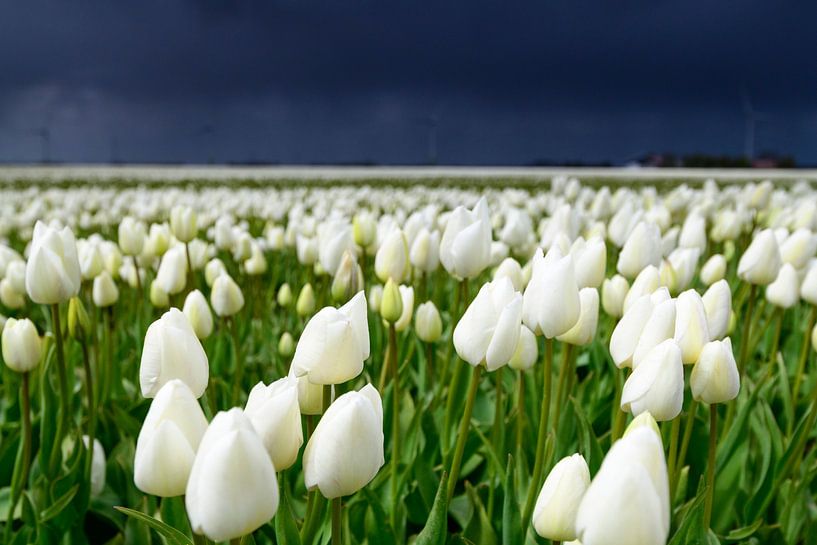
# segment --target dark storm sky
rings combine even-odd
[[[776,0],[594,1],[329,1],[291,0],[283,2],[137,0],[28,0],[0,6],[0,162],[38,161],[44,156],[43,127],[49,132],[48,157],[58,161],[101,161],[337,163],[368,161],[397,165],[429,162],[431,125],[436,123],[437,161],[443,164],[526,164],[538,160],[624,163],[648,151],[698,152],[740,154],[744,151],[744,95],[750,99],[757,116],[756,150],[794,154],[799,163],[817,164],[817,2]]]

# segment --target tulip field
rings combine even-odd
[[[587,180],[561,175],[534,183],[480,183],[461,180],[289,181],[196,180],[0,182],[0,544],[25,544],[523,545],[812,544],[817,541],[817,186],[809,181],[717,180]]]

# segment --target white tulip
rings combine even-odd
[[[544,482],[535,505],[533,515],[533,525],[536,532],[539,536],[556,541],[568,541],[576,538],[576,518],[580,503],[591,481],[589,469],[585,459],[579,454],[574,454],[560,460],[551,470]]]
[[[95,305],[101,308],[110,306],[116,303],[119,298],[119,291],[116,285],[110,275],[107,271],[104,271],[94,279],[92,293],[92,297]]]
[[[170,214],[170,228],[177,240],[183,243],[189,242],[195,238],[198,230],[196,212],[192,209],[182,205],[177,205],[172,208]]]
[[[301,416],[298,400],[298,380],[293,377],[284,377],[266,386],[261,381],[250,391],[244,412],[263,441],[277,471],[281,471],[290,467],[295,461],[300,448],[303,443],[303,434],[301,426]]]
[[[123,254],[131,256],[137,256],[141,254],[147,237],[147,230],[145,224],[127,215],[121,222],[118,227],[118,238],[119,246]]]
[[[634,369],[653,348],[664,341],[673,337],[676,325],[676,300],[670,299],[659,303],[655,305],[646,324],[639,336],[632,359],[632,365]]]
[[[693,368],[690,378],[690,387],[695,400],[710,404],[715,403],[723,403],[736,398],[740,388],[740,378],[732,349],[731,340],[727,338],[722,341],[713,341],[706,344],[701,352],[699,359]]]
[[[776,238],[772,230],[768,229],[756,234],[749,246],[741,257],[738,266],[738,276],[743,280],[751,284],[760,285],[766,285],[776,280],[781,264],[781,259]]]
[[[11,281],[7,278],[3,278],[0,282],[0,303],[7,308],[13,310],[22,308],[25,304],[24,292],[21,293],[14,289]]]
[[[813,263],[807,272],[800,287],[800,295],[802,299],[812,305],[817,305],[817,263]]]
[[[629,284],[623,276],[616,274],[612,278],[603,280],[601,297],[602,307],[606,314],[614,318],[620,318],[624,311],[624,301],[629,291]]]
[[[104,449],[100,441],[95,438],[91,458],[91,467],[90,490],[92,496],[97,496],[102,493],[105,487],[106,479],[106,458]],[[83,435],[82,438],[85,448],[88,449],[90,440],[89,435]]]
[[[775,306],[784,309],[790,308],[798,302],[800,294],[800,288],[798,274],[794,267],[789,263],[784,263],[780,269],[776,280],[768,285],[765,292],[767,300]]]
[[[39,363],[42,351],[42,341],[32,321],[28,319],[7,318],[2,330],[2,353],[4,362],[9,368],[18,373],[28,372],[34,369]]]
[[[461,206],[456,208],[449,217],[440,242],[440,260],[447,271],[457,278],[471,278],[477,275],[489,265],[491,256],[491,226],[487,202],[483,197],[471,211]]]
[[[535,364],[538,358],[538,348],[536,338],[532,331],[524,325],[520,325],[520,331],[519,338],[516,349],[511,359],[508,364],[511,368],[522,371],[529,369]]]
[[[184,245],[176,245],[168,250],[163,256],[161,260],[155,281],[160,288],[167,294],[172,295],[179,293],[184,290],[186,285],[187,273],[187,262]]]
[[[35,225],[26,268],[26,290],[30,299],[35,303],[49,305],[65,302],[78,293],[81,282],[81,275],[74,235],[68,227],[58,230],[38,220]]]
[[[702,297],[694,290],[687,290],[678,296],[676,304],[676,314],[674,338],[681,350],[683,363],[688,364],[695,363],[704,345],[711,340],[709,332],[706,312]]]
[[[655,266],[649,265],[642,270],[636,277],[629,289],[623,303],[623,310],[625,314],[628,311],[631,305],[643,295],[651,294],[661,286],[661,280],[659,270]]]
[[[604,280],[606,268],[606,257],[607,253],[606,246],[602,238],[598,237],[592,237],[586,241],[581,237],[576,239],[570,249],[570,253],[573,257],[574,263],[574,268],[577,284],[581,288],[588,287],[599,288]]]
[[[621,409],[636,415],[648,410],[657,421],[671,420],[680,414],[683,401],[684,375],[680,348],[674,340],[670,339],[661,343],[650,351],[633,371],[625,383],[621,397]]]
[[[436,342],[440,337],[442,333],[442,322],[440,314],[436,307],[432,301],[428,301],[419,305],[416,312],[415,321],[415,330],[418,337],[421,341],[428,343]]]
[[[193,290],[186,296],[183,307],[183,312],[190,323],[197,337],[202,340],[207,338],[212,333],[213,327],[213,317],[209,306],[203,294],[198,290]]]
[[[224,273],[214,281],[210,296],[211,305],[215,313],[220,317],[227,317],[235,315],[243,308],[245,301],[242,291],[232,278],[228,274]]]
[[[412,243],[409,256],[411,264],[418,269],[426,273],[434,272],[439,267],[440,257],[440,232],[436,230],[431,232],[423,226],[417,234]]]
[[[598,323],[599,305],[599,298],[598,291],[592,287],[586,287],[579,290],[580,302],[580,315],[578,320],[574,326],[565,333],[556,337],[559,341],[578,346],[584,346],[589,344],[594,339]]]
[[[725,280],[721,279],[710,286],[702,297],[706,314],[709,336],[712,339],[721,339],[727,334],[731,313],[731,290],[729,285]]]
[[[580,315],[580,306],[579,291],[575,276],[572,257],[569,255],[563,256],[559,248],[555,246],[548,251],[547,256],[543,256],[540,248],[534,255],[532,277],[525,290],[523,301],[523,318],[525,325],[535,333],[544,335],[548,339],[568,332],[577,322]]]
[[[380,246],[376,254],[374,267],[375,273],[380,280],[385,283],[389,278],[398,284],[407,278],[410,272],[410,265],[408,247],[405,235],[401,229],[395,228],[388,234],[386,238]]]
[[[790,235],[780,247],[780,254],[783,263],[789,263],[796,269],[803,269],[814,255],[817,250],[817,237],[810,229],[800,228]]]
[[[727,267],[727,262],[725,258],[722,254],[716,254],[711,256],[701,268],[700,275],[701,280],[705,285],[710,286],[716,282],[724,278]]]
[[[661,235],[658,226],[652,223],[641,222],[637,225],[628,238],[620,252],[617,267],[619,273],[628,278],[635,278],[646,266],[651,265],[657,267],[661,260]]]
[[[612,333],[609,347],[611,356],[617,368],[632,367],[632,359],[640,337],[655,307],[650,295],[643,295],[625,312],[621,319],[616,325]]]

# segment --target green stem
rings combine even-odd
[[[399,473],[400,447],[400,382],[397,353],[397,345],[396,330],[394,324],[390,322],[389,327],[389,362],[391,367],[392,387],[392,443],[390,488],[392,504],[391,517],[392,528],[397,532],[398,481]],[[333,517],[335,507],[333,502]]]
[[[751,330],[751,326],[756,297],[757,286],[753,283],[750,288],[747,305],[746,315],[744,319],[739,356],[738,364],[741,380],[744,376],[747,363],[746,361],[747,357]]]
[[[332,534],[331,541],[332,545],[342,545],[342,498],[338,497],[331,500],[331,516]]]
[[[447,494],[450,503],[459,475],[466,440],[468,433],[475,400],[479,385],[482,370],[482,366],[478,364],[474,369],[471,379],[468,395],[465,407],[460,424],[457,440],[451,464],[451,469],[449,473],[449,478]]]
[[[551,396],[553,345],[553,340],[546,338],[545,342],[543,398],[541,402],[541,409],[534,467],[523,512],[522,521],[526,528],[529,523],[543,472],[545,449],[546,444]]]
[[[525,422],[525,370],[519,370],[517,384],[518,388],[517,393],[516,447],[516,454],[518,463],[522,463],[523,458],[521,455],[523,448],[523,442]]]
[[[775,321],[775,328],[773,333],[772,342],[769,353],[769,362],[768,372],[770,376],[774,374],[774,370],[776,366],[776,362],[783,322],[784,314],[784,309],[780,308],[775,308],[771,320]]]
[[[553,422],[554,428],[554,437],[558,436],[559,421],[563,399],[565,393],[566,385],[569,374],[572,351],[572,345],[566,343],[564,347],[562,360],[559,371],[557,393],[554,402],[554,418]]]
[[[87,478],[90,479],[92,464],[92,456],[94,448],[96,420],[95,398],[94,391],[94,384],[88,349],[85,337],[80,340],[83,356],[83,364],[86,377],[86,392],[88,409],[88,424],[87,433],[89,440],[89,445],[86,472]]]
[[[671,490],[676,490],[680,476],[686,461],[686,456],[691,438],[692,433],[694,426],[695,415],[697,411],[698,403],[692,399],[688,408],[684,426],[684,432],[678,457],[677,457],[674,474],[670,475],[671,479]]]
[[[615,411],[615,414],[611,431],[611,445],[620,438],[623,432],[626,419],[626,413],[620,408],[620,400],[623,389],[623,383],[626,382],[629,372],[629,368],[624,368],[623,370],[624,380],[622,381],[621,373],[616,373],[617,387],[614,399],[613,411]]]
[[[817,306],[812,306],[806,330],[803,335],[801,350],[798,361],[792,392],[792,406],[796,409],[806,362],[808,359],[811,333],[815,326],[817,319]]]
[[[237,321],[234,316],[228,318],[229,322],[234,351],[235,365],[235,375],[233,381],[233,385],[231,401],[231,406],[238,406],[241,389],[244,362],[241,353],[239,338]]]
[[[502,425],[504,422],[504,415],[503,382],[502,378],[504,367],[500,367],[494,372],[495,378],[495,401],[494,418],[492,434],[492,444],[497,452],[505,452],[503,441]],[[491,464],[489,467],[490,477],[490,483],[487,512],[489,520],[492,519],[494,510],[495,496],[496,489],[502,485],[501,480],[498,486],[494,486],[494,482],[497,478],[495,465]]]
[[[54,446],[51,455],[51,467],[56,467],[58,458],[61,453],[61,445],[67,431],[70,415],[70,397],[63,342],[60,320],[59,305],[55,303],[50,306],[51,310],[53,332],[56,342],[57,364],[60,393],[60,400],[61,408],[59,417],[57,423]]]
[[[670,476],[674,475],[677,462],[678,448],[678,443],[680,432],[680,425],[681,417],[676,417],[671,422],[667,469],[669,477]],[[672,481],[670,478],[670,500],[672,503],[674,489],[672,486]]]
[[[143,296],[143,292],[142,283],[139,271],[139,267],[138,265],[136,256],[131,256],[132,262],[134,268],[136,281],[137,285],[138,295],[138,300],[140,304]]]
[[[714,495],[715,475],[715,461],[717,434],[717,409],[716,404],[710,404],[710,421],[709,444],[707,474],[707,495],[705,501],[704,527],[709,529],[711,525],[711,518]]]
[[[434,351],[434,347],[433,343],[425,343],[426,363],[426,386],[427,390],[434,391],[433,379]]]

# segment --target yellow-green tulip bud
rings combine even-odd
[[[363,276],[362,271],[353,253],[347,249],[344,253],[337,271],[334,277],[331,288],[331,295],[334,301],[340,303],[344,303],[347,301],[363,288]]]
[[[293,298],[292,290],[288,283],[283,283],[279,289],[277,295],[277,303],[282,307],[288,307],[291,305]]]
[[[91,329],[91,322],[88,314],[81,300],[77,297],[73,297],[69,300],[67,321],[68,323],[68,330],[71,337],[75,339],[82,339]]]
[[[284,332],[281,336],[279,340],[278,347],[278,351],[281,356],[285,358],[289,358],[294,354],[295,348],[295,344],[294,340],[292,336],[289,332]]]
[[[296,304],[296,311],[299,316],[305,317],[310,315],[314,312],[316,304],[314,290],[310,283],[306,283],[300,291]]]
[[[393,280],[389,279],[384,288],[380,308],[381,317],[389,324],[393,324],[401,317],[403,310],[403,303],[401,294],[398,286]]]

